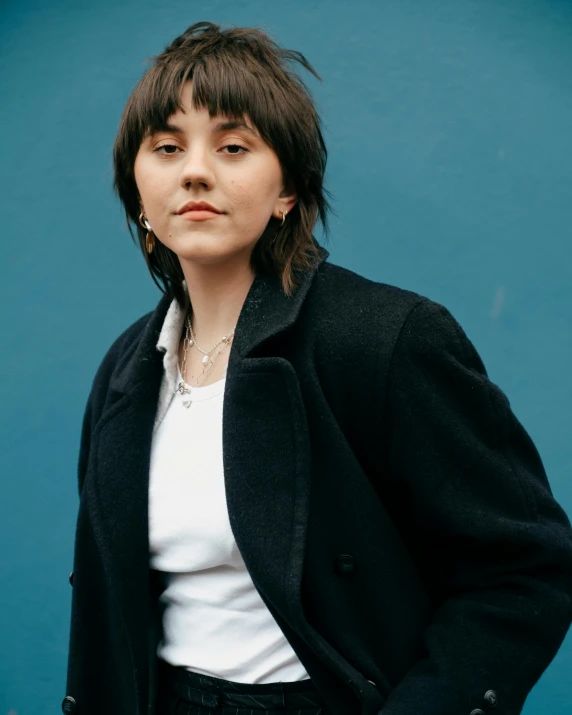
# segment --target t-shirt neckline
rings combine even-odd
[[[198,402],[216,395],[223,392],[226,379],[226,376],[211,384],[204,386],[192,386],[185,382],[185,386],[191,388],[191,392],[190,395],[193,402],[197,401]],[[176,388],[183,379],[179,366],[177,372],[177,377]],[[183,397],[187,397],[188,393],[183,396]]]

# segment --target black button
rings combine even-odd
[[[471,711],[470,715],[485,715],[485,713],[480,709],[475,709]]]
[[[496,707],[498,703],[498,696],[494,690],[489,690],[484,694],[484,699],[487,707],[492,708]]]
[[[61,708],[64,715],[75,715],[78,713],[78,709],[77,704],[74,698],[70,696],[66,696],[62,702]]]
[[[73,586],[74,574],[73,570],[72,570],[69,575],[69,582],[71,586]]]
[[[353,556],[348,554],[341,554],[336,558],[335,562],[335,566],[336,570],[339,575],[346,576],[352,573],[355,569],[355,560]]]

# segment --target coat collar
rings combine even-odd
[[[291,296],[285,296],[278,277],[262,274],[256,275],[247,295],[239,316],[229,358],[229,371],[236,362],[248,357],[261,344],[294,324],[317,271],[330,254],[324,247],[318,246],[318,259],[313,267],[299,273],[297,286]],[[163,367],[172,372],[173,368],[173,339],[178,340],[184,317],[180,308],[169,296],[163,296],[150,316],[137,345],[123,357],[112,376],[110,386],[116,392],[128,394],[142,381],[157,378]]]

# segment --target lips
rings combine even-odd
[[[195,202],[191,201],[183,205],[177,212],[178,215],[191,211],[208,211],[219,214],[223,213],[215,207],[208,203],[203,201],[199,202]]]

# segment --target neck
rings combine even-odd
[[[249,264],[234,262],[211,264],[200,264],[196,262],[180,260],[185,278],[192,308],[192,317],[193,331],[199,343],[209,345],[217,343],[224,335],[228,335],[236,325],[244,302],[255,276]]]

